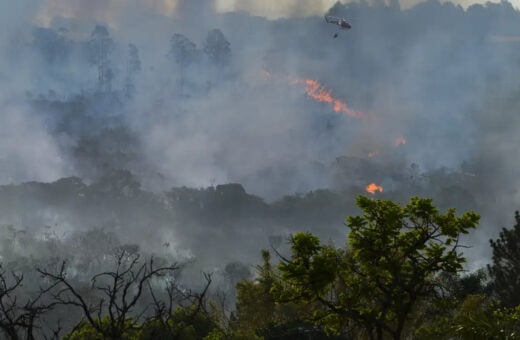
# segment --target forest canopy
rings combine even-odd
[[[256,266],[255,276],[239,262],[230,263],[226,268],[226,275],[232,284],[233,304],[226,303],[223,291],[213,287],[215,276],[207,272],[192,288],[182,282],[182,272],[189,264],[142,252],[138,246],[113,243],[113,247],[97,265],[83,263],[72,257],[60,259],[25,259],[12,257],[0,273],[0,330],[7,339],[61,338],[70,339],[293,339],[305,335],[312,339],[338,338],[379,339],[471,338],[483,333],[488,338],[513,338],[520,327],[520,306],[504,298],[518,279],[517,257],[509,257],[509,276],[499,275],[506,268],[502,257],[518,246],[518,240],[505,237],[519,228],[504,229],[499,239],[491,241],[495,255],[489,268],[469,273],[464,270],[464,243],[461,237],[477,228],[480,216],[472,211],[458,215],[453,208],[441,213],[431,199],[414,197],[404,206],[388,200],[359,196],[355,201],[363,214],[348,216],[346,224],[346,243],[344,247],[323,244],[319,237],[307,232],[296,232],[289,238],[289,253],[274,248],[262,252],[263,262]],[[49,246],[59,240],[50,238],[40,246]],[[20,242],[13,229],[10,242]],[[32,276],[42,283],[38,286],[29,280]]]

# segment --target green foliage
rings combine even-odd
[[[421,339],[517,339],[520,335],[520,306],[513,308],[501,308],[488,297],[481,295],[468,295],[462,304],[453,312],[444,312],[436,318],[434,322],[424,325],[417,330],[416,336]]]
[[[207,314],[197,309],[195,305],[188,307],[177,307],[168,320],[163,320],[159,318],[153,318],[141,324],[130,318],[127,318],[124,325],[114,330],[114,324],[108,316],[96,322],[100,329],[96,329],[88,321],[82,321],[71,334],[66,335],[63,340],[100,340],[113,339],[136,340],[147,340],[151,339],[158,340],[168,340],[172,339],[185,340],[194,340],[204,338],[213,332],[217,334],[218,329],[214,320]]]
[[[511,307],[516,306],[520,304],[520,294],[517,293],[520,291],[520,215],[516,211],[515,216],[516,223],[512,229],[502,229],[497,240],[489,240],[493,251],[492,264],[488,267],[492,281],[493,290],[504,305]]]
[[[211,333],[204,337],[204,340],[260,340],[264,339],[264,338],[248,331],[240,329],[232,330],[229,333],[224,331],[221,329],[214,329]]]
[[[277,273],[271,264],[270,253],[267,251],[262,251],[263,264],[257,267],[258,278],[254,280],[243,280],[237,284],[237,293],[236,314],[230,324],[232,331],[226,334],[226,339],[253,339],[267,337],[273,333],[280,334],[284,334],[293,329],[310,326],[307,320],[310,320],[317,307],[315,304],[304,301],[300,302],[296,301],[287,301],[283,303],[277,303],[273,292],[275,289],[275,284],[277,280]]]
[[[215,321],[207,314],[197,309],[196,305],[188,307],[180,307],[176,309],[168,320],[163,320],[153,319],[145,323],[144,323],[139,334],[139,339],[150,339],[165,340],[170,339],[189,340],[202,339],[213,331],[216,327]]]
[[[96,321],[96,325],[98,325],[99,329],[94,328],[88,321],[81,321],[72,333],[64,336],[62,340],[98,340],[115,339],[136,340],[140,339],[138,335],[138,326],[134,320],[128,317],[123,324],[117,329],[114,328],[114,322],[113,324],[108,316]],[[108,336],[107,334],[112,334]]]
[[[291,240],[291,258],[277,266],[281,274],[271,290],[278,302],[319,303],[325,308],[315,310],[315,321],[331,333],[339,334],[344,331],[349,319],[359,327],[363,328],[368,336],[382,339],[385,334],[397,339],[402,335],[406,324],[420,299],[435,298],[435,278],[441,273],[456,273],[461,270],[465,259],[459,251],[459,236],[476,227],[480,217],[472,211],[457,217],[453,208],[442,215],[429,199],[413,198],[404,208],[389,200],[375,200],[365,197],[358,197],[357,204],[363,211],[363,216],[354,216],[347,219],[349,231],[346,251],[322,245],[317,237],[308,233],[296,233]]]

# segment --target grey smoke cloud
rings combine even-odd
[[[335,7],[334,14],[348,16],[354,28],[334,39],[335,27],[325,24],[321,17],[329,2],[280,2],[282,7],[266,2],[156,1],[140,2],[114,1],[79,1],[26,2],[15,9],[19,20],[5,15],[2,44],[6,62],[0,63],[0,89],[9,90],[2,100],[0,133],[9,141],[0,146],[1,183],[35,180],[50,181],[72,173],[88,177],[89,162],[99,157],[98,169],[115,164],[123,164],[138,176],[145,188],[161,191],[172,186],[202,187],[230,182],[242,183],[247,191],[269,199],[320,188],[344,189],[374,181],[385,186],[385,192],[401,198],[417,192],[443,198],[440,204],[476,209],[484,215],[482,232],[475,236],[482,250],[498,226],[507,226],[520,202],[517,177],[518,157],[517,90],[519,86],[518,11],[506,3],[467,8],[431,1],[406,10],[394,6],[373,6],[363,3]],[[116,46],[110,64],[114,74],[112,88],[118,92],[124,87],[127,68],[127,45],[132,42],[139,50],[142,71],[134,77],[136,94],[132,100],[122,99],[117,105],[96,91],[98,70],[85,59],[85,46],[96,23],[106,25]],[[55,30],[66,29],[62,36],[72,45],[66,58],[53,60],[32,45],[32,21]],[[335,112],[330,104],[312,100],[294,79],[313,79],[321,82],[334,98],[372,117],[366,121]],[[202,51],[209,29],[219,28],[231,45],[231,62],[223,71],[211,63]],[[171,36],[178,32],[196,44],[198,55],[184,68],[167,58]],[[290,18],[272,20],[227,10],[281,14]],[[101,143],[98,150],[92,144],[79,145],[83,137]],[[118,128],[129,130],[120,140],[112,134]],[[182,226],[175,225],[171,238],[182,233]],[[405,145],[395,146],[395,138],[405,136]],[[41,97],[45,105],[27,105]],[[421,191],[409,184],[417,179]],[[463,182],[468,175],[474,185]]]
[[[47,182],[56,180],[69,174],[72,169],[68,168],[67,164],[55,139],[46,129],[41,121],[30,107],[4,95],[0,98],[2,124],[0,124],[0,132],[2,139],[0,146],[0,183],[15,183],[34,180]]]
[[[411,19],[407,19],[397,8],[387,12],[358,6],[347,12],[355,23],[355,28],[335,40],[328,35],[334,30],[317,17],[268,22],[243,16],[234,18],[213,13],[221,4],[203,1],[132,3],[123,0],[98,3],[79,1],[68,2],[52,1],[38,7],[38,14],[47,13],[54,28],[64,25],[71,30],[70,36],[86,40],[94,23],[103,20],[107,23],[116,42],[120,42],[117,58],[123,61],[122,48],[128,41],[139,46],[144,69],[139,79],[137,103],[126,114],[128,122],[141,138],[147,160],[169,179],[171,184],[202,186],[215,182],[241,181],[255,192],[269,196],[331,184],[326,180],[308,180],[317,177],[308,173],[309,162],[327,163],[342,155],[366,156],[371,152],[395,154],[394,139],[403,135],[409,142],[397,152],[408,162],[418,163],[425,170],[445,167],[456,169],[462,162],[470,160],[476,151],[478,128],[468,109],[484,91],[486,72],[493,72],[493,64],[479,51],[481,44],[468,44],[466,49],[458,47],[465,40],[487,38],[485,31],[467,34],[461,29],[459,38],[447,34],[453,22],[447,19],[425,29],[419,9],[410,11]],[[233,61],[230,71],[235,74],[233,82],[225,83],[224,76],[207,65],[183,71],[199,89],[212,82],[212,90],[204,97],[180,98],[175,87],[180,72],[166,59],[169,37],[176,32],[184,34],[201,48],[207,31],[220,26],[232,45]],[[372,122],[359,121],[333,113],[330,105],[314,102],[305,96],[304,87],[284,80],[292,77],[317,79],[322,82],[334,95],[356,109],[369,112],[378,119]],[[68,88],[93,88],[95,71],[84,64],[80,68],[64,63],[59,67],[74,75],[64,82],[62,77],[49,79],[42,75],[35,82],[35,69],[22,78],[43,93],[52,90],[61,93]],[[299,173],[302,179],[275,193],[255,181],[265,173],[272,173],[273,169]],[[293,4],[287,1],[284,8],[297,7],[307,12],[329,4],[314,2]],[[433,10],[450,12],[463,18],[471,16],[460,9],[433,5]],[[159,8],[175,10],[178,16],[174,21],[155,12]],[[114,67],[120,87],[125,67],[120,63]],[[275,80],[262,79],[262,72],[266,67],[275,73]],[[504,65],[510,62],[510,55],[496,53]],[[502,36],[500,32],[489,26],[489,37]],[[484,40],[484,50],[492,54],[494,47]],[[238,2],[233,6],[252,7],[256,3]],[[263,5],[277,11],[282,9],[266,2]],[[79,26],[74,25],[76,16],[85,22]],[[389,37],[384,31],[395,32]],[[71,86],[75,79],[83,80]],[[75,36],[78,29],[84,34]],[[150,11],[140,12],[146,6]]]

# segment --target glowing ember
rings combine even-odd
[[[394,143],[397,148],[398,146],[406,144],[407,141],[406,141],[405,137],[401,136],[397,138],[396,139]]]
[[[371,193],[369,194],[374,194],[378,191],[381,192],[383,192],[383,187],[378,185],[374,183],[370,183],[370,184],[366,186],[366,192]]]
[[[308,79],[303,80],[296,80],[293,82],[300,84],[305,84],[305,90],[307,95],[311,98],[315,100],[320,102],[324,102],[332,105],[335,112],[340,112],[356,118],[361,118],[363,119],[368,117],[364,113],[350,109],[345,102],[332,96],[332,93],[316,80]]]

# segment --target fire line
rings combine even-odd
[[[353,110],[349,108],[345,102],[340,99],[336,98],[332,95],[332,91],[328,89],[317,81],[312,79],[298,79],[293,82],[299,84],[304,84],[306,93],[309,97],[315,100],[320,102],[324,102],[332,105],[333,111],[343,113],[347,115],[355,118],[364,119],[368,118],[367,115],[362,112]]]

